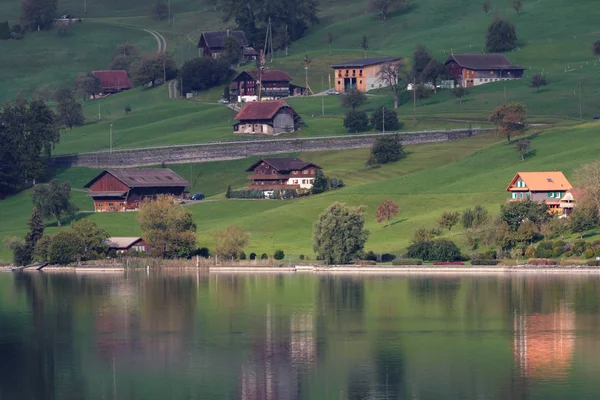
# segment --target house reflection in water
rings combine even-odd
[[[522,375],[528,378],[544,380],[551,379],[561,379],[566,377],[571,367],[575,341],[574,335],[575,323],[575,314],[562,305],[559,312],[548,314],[514,315],[514,353],[515,361],[519,367]]]

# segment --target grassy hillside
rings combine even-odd
[[[192,192],[203,191],[212,201],[190,206],[198,227],[199,245],[211,247],[213,232],[231,224],[240,225],[252,235],[247,251],[271,252],[280,247],[288,254],[311,254],[312,225],[321,211],[334,201],[342,201],[353,205],[364,204],[370,208],[367,225],[371,232],[367,247],[374,250],[401,253],[407,244],[413,229],[419,226],[431,226],[443,211],[458,211],[482,203],[493,213],[497,213],[499,205],[506,200],[505,186],[517,171],[563,170],[569,179],[574,179],[574,170],[584,163],[596,160],[600,145],[594,138],[598,128],[595,123],[575,128],[551,130],[531,137],[535,154],[524,162],[520,162],[513,144],[507,144],[498,137],[488,134],[454,142],[408,146],[409,156],[400,162],[375,169],[367,169],[364,165],[368,153],[367,149],[338,152],[307,153],[299,156],[323,166],[328,175],[342,178],[348,187],[320,195],[289,201],[263,201],[223,200],[223,193],[229,184],[235,187],[247,184],[244,169],[254,160],[241,160],[213,163],[175,166],[177,172],[193,181]],[[0,237],[25,234],[25,224],[32,208],[27,191],[3,201],[0,210]],[[137,213],[80,213],[78,217],[92,218],[113,235],[136,235],[140,233],[137,223]],[[377,224],[374,215],[377,206],[385,199],[392,199],[400,205],[400,215],[390,229]],[[97,171],[79,168],[56,171],[56,178],[72,182],[74,187],[81,188]],[[75,192],[73,197],[82,210],[92,210],[92,204],[83,192]],[[459,229],[453,237],[464,249],[465,241]],[[0,255],[0,259],[6,260],[10,255],[4,250]],[[52,233],[58,229],[51,224],[48,229]]]

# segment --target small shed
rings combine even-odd
[[[126,70],[103,70],[99,71],[92,71],[92,75],[101,80],[102,91],[104,94],[120,92],[121,91],[133,88],[133,85],[128,76]]]
[[[235,120],[240,121],[234,125],[234,133],[245,134],[252,134],[275,135],[288,132],[292,132],[298,129],[298,126],[304,124],[300,117],[286,101],[280,100],[276,101],[254,102],[246,103],[236,116]]]
[[[149,250],[147,245],[144,239],[140,237],[112,237],[106,240],[109,250],[113,250],[118,253],[141,252],[148,252]]]

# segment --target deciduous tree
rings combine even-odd
[[[97,226],[95,222],[88,219],[80,219],[82,220],[74,221],[71,225],[71,231],[77,235],[81,242],[82,248],[82,256],[87,259],[97,258],[102,255],[108,252],[107,238],[109,238],[109,234],[103,229]]]
[[[456,86],[453,91],[453,95],[458,98],[460,104],[462,104],[463,100],[463,96],[464,98],[468,93],[468,92],[467,88],[460,86]]]
[[[392,109],[380,107],[371,113],[370,122],[371,126],[380,132],[384,130],[391,131],[397,130],[401,128],[403,124],[398,121],[398,117],[396,111]]]
[[[420,44],[415,47],[413,55],[413,59],[412,70],[413,76],[418,80],[427,66],[432,59],[431,55],[428,49],[424,45]]]
[[[379,71],[379,77],[385,84],[385,86],[392,90],[394,102],[394,108],[397,109],[399,105],[399,95],[406,87],[408,73],[406,70],[405,64],[400,62],[385,64]]]
[[[600,208],[600,161],[596,161],[596,162],[585,164],[576,171],[576,175],[581,186],[584,190],[584,194],[578,196],[579,198],[574,200],[577,202],[582,201],[590,201],[598,211]]]
[[[400,8],[404,6],[407,0],[369,0],[368,3],[369,9],[377,12],[380,19],[385,21],[391,9],[396,8]]]
[[[515,48],[517,39],[516,30],[515,26],[508,21],[497,16],[492,22],[488,28],[488,31],[486,37],[486,47],[488,52],[503,52],[511,50]]]
[[[351,207],[344,203],[335,202],[322,212],[319,217],[313,228],[313,249],[319,258],[325,261],[326,264],[345,264],[350,262],[356,258],[356,256],[362,252],[369,233],[364,227],[366,215],[366,206]]]
[[[47,184],[40,184],[35,186],[33,191],[32,198],[34,204],[39,211],[42,218],[56,218],[58,226],[61,226],[61,220],[63,216],[71,216],[75,214],[77,210],[77,206],[70,202],[71,186],[69,182],[65,182],[59,183],[55,178]]]
[[[378,208],[376,214],[377,222],[380,223],[384,221],[388,221],[387,222],[388,227],[391,227],[391,218],[398,216],[399,212],[399,206],[392,200],[385,200]]]
[[[22,0],[21,5],[21,20],[29,30],[46,29],[52,28],[57,8],[57,0]]]
[[[215,233],[214,237],[215,245],[215,253],[220,256],[228,259],[237,258],[243,250],[243,248],[249,243],[249,235],[241,228],[237,226],[231,225]]]
[[[594,207],[593,202],[580,202],[574,207],[573,212],[569,216],[569,227],[572,232],[578,234],[582,240],[584,232],[595,228],[598,224],[598,209]]]
[[[367,115],[364,111],[351,110],[346,113],[344,121],[344,126],[349,130],[347,131],[356,133],[361,132],[368,130],[369,126],[369,121]]]
[[[205,57],[198,57],[190,60],[183,64],[180,72],[183,82],[184,93],[189,92],[205,90],[222,84],[228,81],[231,71],[229,62],[223,59],[216,59]]]
[[[18,266],[27,265],[29,257],[26,243],[24,239],[20,237],[12,236],[3,238],[3,244],[5,248],[13,252],[13,263]]]
[[[421,81],[432,84],[434,88],[434,92],[437,93],[437,85],[438,81],[448,78],[450,74],[446,66],[437,60],[435,59],[431,59],[421,74]]]
[[[353,89],[340,95],[340,102],[342,107],[346,108],[350,108],[354,110],[364,104],[367,100],[366,95],[362,92],[357,89]]]
[[[540,87],[548,85],[545,77],[539,73],[535,73],[532,77],[530,82],[530,86],[537,89],[535,91],[539,92]]]
[[[56,106],[57,115],[56,119],[58,123],[70,129],[74,126],[82,126],[85,122],[85,118],[82,105],[76,100],[73,91],[65,88],[66,89],[59,89],[56,94],[57,102],[57,108]]]
[[[507,138],[507,139],[510,144],[511,137],[521,133],[527,129],[526,120],[526,110],[524,105],[520,103],[510,103],[496,107],[488,119],[495,124],[497,128],[497,131]]]
[[[595,55],[600,55],[600,40],[596,40],[598,41],[595,41],[592,47],[592,50]]]
[[[83,97],[84,101],[91,96],[95,99],[95,96],[101,92],[102,92],[101,80],[95,76],[90,73],[80,73],[77,78],[75,83],[76,91]]]
[[[448,212],[444,211],[441,216],[440,219],[438,219],[437,223],[440,228],[444,229],[448,229],[448,230],[452,235],[452,228],[456,225],[458,224],[460,217],[460,213],[458,212]]]
[[[530,152],[531,148],[531,141],[529,140],[519,140],[516,144],[515,149],[519,152],[521,157],[521,161],[525,161],[525,159],[526,155]]]
[[[398,161],[406,156],[401,141],[400,136],[396,134],[387,136],[377,137],[374,142],[371,148],[369,160],[366,164],[370,165],[380,165]]]
[[[516,201],[501,205],[500,216],[500,220],[505,221],[513,231],[516,231],[522,222],[528,220],[539,226],[546,222],[550,219],[550,214],[548,213],[549,207],[545,202],[540,203],[527,199],[523,201]]]
[[[486,14],[490,11],[491,7],[491,1],[489,0],[484,0],[483,5],[483,9]]]
[[[226,36],[223,40],[223,50],[222,57],[224,61],[228,63],[229,66],[234,65],[238,66],[243,55],[243,50],[241,45],[237,39],[233,36]]]
[[[47,256],[50,263],[65,265],[75,261],[81,257],[82,249],[82,244],[77,234],[71,231],[62,231],[52,236],[49,246]]]
[[[173,79],[177,74],[177,68],[173,57],[167,53],[163,53],[161,54],[153,54],[142,58],[133,70],[133,77],[136,85],[143,85],[148,83],[155,84],[156,80],[164,78],[167,80]]]
[[[168,5],[159,0],[154,4],[154,6],[152,12],[153,13],[153,17],[159,20],[162,20],[168,17]]]
[[[519,16],[520,11],[522,8],[522,1],[520,0],[513,0],[512,7],[517,13]]]

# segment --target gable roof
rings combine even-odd
[[[249,102],[245,103],[234,119],[239,121],[244,120],[266,120],[273,118],[278,111],[283,107],[289,108],[295,115],[297,113],[290,107],[288,103],[282,100],[272,101]]]
[[[448,57],[446,64],[451,61],[455,61],[460,67],[473,70],[496,70],[500,69],[507,70],[524,70],[526,69],[519,66],[512,65],[505,55],[501,54],[453,54]]]
[[[332,68],[354,68],[354,67],[358,68],[389,62],[398,61],[402,59],[402,57],[377,57],[375,58],[367,58],[350,61],[345,62],[331,65]]]
[[[257,166],[264,162],[270,165],[275,169],[280,172],[285,172],[305,169],[306,167],[313,166],[320,169],[321,167],[313,163],[306,162],[298,158],[264,158],[259,160],[250,166],[245,172],[250,172],[254,170]]]
[[[189,186],[189,182],[184,179],[170,169],[166,168],[123,168],[119,169],[106,169],[84,186],[86,188],[90,187],[96,181],[106,174],[110,174],[130,188],[141,187],[182,187]]]
[[[101,81],[101,85],[103,89],[127,89],[134,88],[125,70],[101,70],[99,71],[92,71],[93,76],[97,77]]]
[[[292,81],[292,78],[284,72],[279,70],[264,70],[262,74],[262,81],[283,81],[288,82]],[[257,81],[259,80],[259,70],[245,70],[239,73],[233,81],[239,81],[237,80],[246,74],[248,75],[253,79]]]
[[[106,244],[111,248],[118,249],[126,249],[130,247],[140,240],[144,240],[140,237],[111,237],[106,240]]]
[[[506,190],[509,191],[514,186],[516,181],[520,178],[525,183],[526,187],[521,189],[527,189],[533,191],[562,191],[571,190],[572,186],[562,172],[558,171],[553,171],[549,172],[519,172],[514,176]]]
[[[204,37],[205,41],[210,48],[222,48],[223,44],[224,38],[228,36],[233,36],[240,44],[240,46],[244,47],[248,46],[248,42],[245,35],[243,31],[209,31],[205,32],[202,32],[200,38]],[[200,47],[200,40],[198,45]]]

